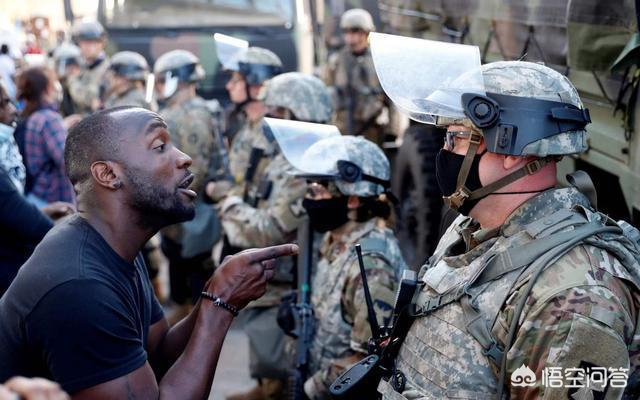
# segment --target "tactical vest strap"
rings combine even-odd
[[[489,330],[488,326],[484,317],[471,303],[471,296],[463,296],[460,300],[466,325],[466,331],[477,340],[484,349],[484,355],[488,357],[496,366],[501,364],[502,358],[504,354],[504,350],[497,342]]]

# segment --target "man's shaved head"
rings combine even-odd
[[[124,135],[132,135],[144,128],[146,124],[155,119],[162,121],[158,115],[142,108],[123,106],[97,112],[85,118],[70,130],[65,147],[65,164],[67,173],[73,185],[75,186],[89,179],[91,175],[91,164],[97,161],[121,161],[120,143]]]

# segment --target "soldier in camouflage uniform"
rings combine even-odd
[[[262,149],[262,154],[253,173],[254,177],[260,177],[269,161],[275,156],[276,152],[274,144],[262,134],[262,119],[266,112],[266,105],[257,97],[265,81],[282,72],[282,63],[278,56],[269,50],[257,47],[250,47],[238,51],[230,63],[223,64],[224,68],[231,71],[232,75],[226,85],[231,100],[237,109],[241,110],[240,116],[241,120],[239,129],[233,136],[229,153],[229,170],[233,181],[218,181],[208,184],[207,193],[214,202],[218,202],[231,191],[235,194],[241,193],[246,189],[244,181],[253,149]]]
[[[379,145],[383,143],[390,116],[390,110],[385,96],[376,75],[367,39],[369,32],[376,30],[371,16],[365,9],[350,9],[343,14],[340,21],[340,25],[346,44],[344,48],[330,56],[324,78],[326,84],[332,88],[336,114],[335,123],[342,132],[349,135],[361,135]]]
[[[119,106],[135,106],[155,111],[157,106],[146,100],[145,83],[149,70],[149,68],[145,58],[138,53],[127,51],[123,51],[115,54],[111,57],[111,62],[107,76],[108,83],[103,108],[111,108]]]
[[[384,399],[500,398],[591,399],[595,398],[620,399],[624,389],[605,383],[615,374],[629,374],[629,384],[637,384],[640,361],[638,253],[628,251],[634,244],[621,234],[591,234],[581,241],[578,233],[593,226],[605,229],[616,224],[591,209],[594,196],[586,196],[574,187],[556,188],[556,161],[562,156],[587,150],[585,125],[591,122],[572,83],[564,76],[540,64],[512,61],[482,65],[477,84],[451,85],[461,89],[431,91],[420,83],[410,82],[411,88],[423,87],[405,98],[387,92],[393,100],[405,105],[414,118],[447,127],[446,143],[437,158],[438,181],[447,203],[461,213],[444,234],[434,254],[421,269],[412,324],[398,354],[392,379],[382,380],[377,388]],[[376,59],[383,85],[391,76],[411,78],[416,71],[403,69],[397,52],[408,51],[398,41],[386,55],[390,63]],[[448,59],[446,65],[420,52],[423,41],[411,39],[412,59],[425,70],[455,69],[466,60]],[[588,383],[594,371],[605,369],[605,381]],[[560,384],[548,385],[553,368],[560,376]],[[573,378],[574,387],[569,389],[567,377]],[[439,55],[452,54],[440,48]],[[403,102],[411,98],[422,102]],[[432,107],[436,103],[450,107]],[[475,74],[471,69],[465,78]]]
[[[72,75],[68,78],[69,93],[73,101],[75,114],[87,114],[98,110],[102,104],[101,96],[106,84],[106,73],[109,67],[109,61],[104,51],[106,40],[106,35],[104,29],[100,23],[96,21],[81,21],[74,25],[73,30],[73,38],[80,49],[82,56],[83,62],[79,73]]]
[[[213,127],[213,121],[204,99],[196,95],[196,83],[204,78],[204,71],[196,56],[185,50],[174,50],[164,54],[158,58],[154,66],[158,97],[163,100],[165,107],[158,112],[166,121],[173,143],[194,160],[190,168],[195,177],[191,188],[201,194],[205,180],[221,169],[221,141]],[[192,224],[187,222],[162,229],[162,249],[169,260],[171,299],[179,305],[187,305],[189,300],[195,301],[199,296],[202,287],[210,273],[210,269],[206,268],[213,242],[218,239],[213,231],[194,236]],[[196,220],[203,217],[202,226],[218,225],[216,213],[211,207],[198,200],[196,206]],[[174,321],[182,314],[177,312]],[[181,311],[185,311],[188,307],[183,307]]]
[[[264,247],[264,243],[282,244],[295,240],[298,227],[305,215],[302,202],[306,188],[305,182],[294,177],[295,169],[275,147],[277,154],[266,167],[258,185],[253,185],[247,202],[237,195],[228,196],[221,205],[222,226],[231,245],[238,248]],[[277,262],[275,278],[268,284],[266,294],[260,299],[251,303],[244,312],[244,331],[249,335],[251,375],[260,381],[259,386],[244,394],[227,397],[231,399],[261,398],[272,399],[281,397],[289,366],[285,352],[285,336],[275,321],[281,297],[291,290],[292,282],[293,258]],[[324,123],[330,120],[332,112],[330,95],[324,83],[315,76],[294,72],[279,75],[266,82],[260,98],[266,106],[269,116],[290,120]]]
[[[354,244],[361,243],[365,269],[379,325],[388,324],[390,318],[398,279],[405,266],[396,237],[386,224],[391,212],[391,207],[386,197],[390,173],[389,162],[380,148],[372,142],[360,137],[336,135],[322,139],[311,145],[304,153],[298,177],[305,178],[310,182],[303,204],[310,218],[311,227],[320,232],[325,232],[320,249],[320,258],[312,278],[311,299],[314,315],[314,337],[309,351],[311,376],[304,384],[304,390],[309,399],[329,399],[329,384],[347,367],[363,358],[367,352],[367,343],[371,333],[364,296],[364,291]]]
[[[69,84],[68,80],[69,76],[76,74],[80,72],[81,54],[80,49],[76,46],[70,43],[62,43],[53,51],[53,62],[56,75],[62,87],[63,95],[60,107],[61,114],[65,117],[74,114],[73,101],[69,93]]]

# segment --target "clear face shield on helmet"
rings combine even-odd
[[[395,104],[411,118],[422,123],[441,125],[438,121],[443,119],[452,120],[466,119],[460,97],[465,93],[485,94],[479,47],[475,46],[456,44],[411,38],[372,32],[369,37],[374,66],[383,89]]]
[[[274,137],[287,161],[296,169],[300,172],[304,174],[323,176],[335,175],[336,171],[337,161],[341,159],[346,159],[347,155],[344,149],[336,148],[332,155],[310,155],[306,152],[314,145],[323,140],[342,136],[336,126],[297,121],[272,118],[264,118],[265,122],[264,128]]]
[[[387,191],[389,184],[388,162],[380,149],[376,157],[381,159],[367,161],[363,164],[354,162],[347,147],[351,147],[351,152],[367,151],[358,146],[362,143],[355,144],[352,140],[365,140],[341,135],[337,127],[330,125],[319,124],[306,122],[265,118],[265,128],[275,139],[285,157],[294,168],[299,171],[294,174],[298,177],[313,180],[335,180],[343,194],[352,194],[362,196],[373,196]],[[362,165],[369,165],[370,170],[379,164],[388,176],[374,176],[365,172]]]
[[[162,95],[164,99],[171,97],[176,91],[178,87],[179,81],[179,77],[174,75],[171,71],[167,71],[164,75],[164,82],[163,91]]]
[[[145,102],[150,104],[153,100],[153,98],[155,87],[155,74],[151,73],[150,72],[147,76],[145,84]]]
[[[239,63],[243,58],[249,47],[248,41],[243,40],[219,33],[215,33],[214,38],[216,45],[216,52],[218,60],[225,70],[235,71],[239,71],[240,68]]]

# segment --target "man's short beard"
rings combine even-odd
[[[140,216],[137,222],[139,226],[156,229],[173,224],[190,220],[194,218],[195,214],[195,208],[193,204],[187,204],[180,199],[180,195],[177,190],[170,191],[150,180],[145,180],[135,169],[126,169],[125,173],[132,189],[130,203],[133,208],[139,211]]]

